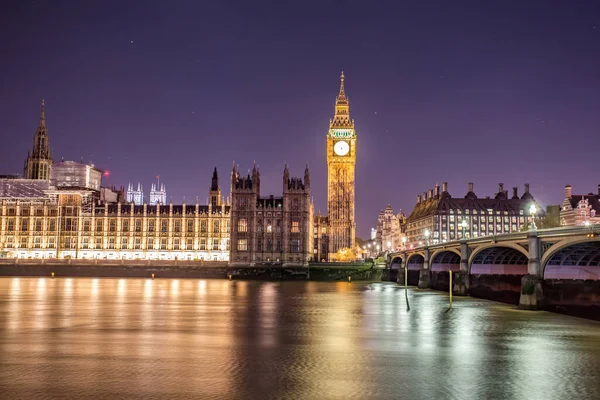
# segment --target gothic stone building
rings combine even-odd
[[[422,195],[417,196],[417,203],[407,220],[407,246],[418,246],[427,243],[440,243],[457,240],[462,238],[490,236],[520,231],[524,225],[530,222],[530,205],[535,205],[539,216],[544,214],[535,201],[529,190],[529,185],[525,183],[525,193],[519,198],[517,188],[513,186],[513,196],[509,197],[508,192],[504,190],[503,183],[499,184],[498,193],[493,197],[480,198],[474,193],[472,182],[468,186],[468,191],[464,197],[452,197],[448,191],[448,185],[444,181],[441,194],[437,185]]]
[[[254,265],[264,263],[272,263],[286,265],[307,265],[313,256],[313,206],[310,196],[310,173],[306,166],[304,179],[290,177],[287,165],[285,166],[283,176],[283,195],[279,197],[271,196],[261,197],[260,188],[260,171],[255,165],[251,174],[240,176],[239,169],[234,166],[231,177],[231,249],[230,264],[235,265]]]
[[[600,186],[599,184],[597,194],[589,193],[584,195],[580,194],[572,194],[572,189],[571,185],[566,185],[565,190],[565,196],[560,213],[560,225],[573,225],[600,224]]]
[[[77,187],[54,187],[43,181],[22,180],[0,181],[0,256],[14,258],[126,259],[153,260],[198,260],[229,261],[229,205],[222,201],[218,187],[214,183],[217,178],[214,174],[210,195],[215,201],[206,205],[192,204],[172,205],[137,205],[133,203],[99,204],[95,190]]]

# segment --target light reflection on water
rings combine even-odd
[[[409,289],[410,312],[407,308],[404,289],[388,283],[250,282],[219,280],[189,280],[2,278],[0,282],[0,384],[3,398],[72,397],[109,398],[254,398],[361,399],[388,398],[458,399],[595,397],[600,389],[600,323],[543,312],[525,312],[502,304],[467,298],[455,298],[453,310],[447,312],[447,297],[442,293]]]

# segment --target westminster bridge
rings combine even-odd
[[[449,290],[450,271],[452,271],[453,295],[467,295],[518,304],[520,308],[560,310],[569,307],[570,311],[584,309],[586,316],[591,311],[600,316],[600,225],[533,230],[524,232],[475,238],[403,249],[388,254],[386,262],[393,274],[397,273],[397,283],[406,283],[423,288],[432,288],[440,290]]]

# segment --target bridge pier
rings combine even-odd
[[[521,292],[519,304],[519,309],[534,310],[541,310],[543,307],[543,290],[542,285],[543,279],[540,258],[540,242],[537,231],[531,230],[527,233],[529,248],[528,275],[523,276],[521,283]]]
[[[470,277],[468,267],[469,254],[469,250],[468,245],[466,241],[462,241],[460,244],[461,254],[460,271],[454,273],[453,280],[453,294],[461,296],[466,296],[469,294],[470,284]]]
[[[430,264],[430,252],[429,248],[425,248],[424,257],[423,268],[419,272],[419,276],[418,289],[425,289],[429,288],[431,283]]]
[[[404,276],[408,273],[407,268],[406,255],[402,255],[402,260],[397,276],[397,281],[396,279],[397,284],[404,285],[405,283],[405,279],[407,279],[408,278]]]

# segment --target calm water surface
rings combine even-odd
[[[409,312],[404,290],[393,284],[294,282],[279,283],[206,280],[182,280],[2,278],[0,282],[0,397],[4,399],[31,398],[157,398],[256,399],[279,398],[302,399],[566,399],[600,398],[600,323],[543,312],[525,312],[497,303],[469,298],[455,300],[453,309],[447,313],[447,296],[438,292],[408,290]]]

